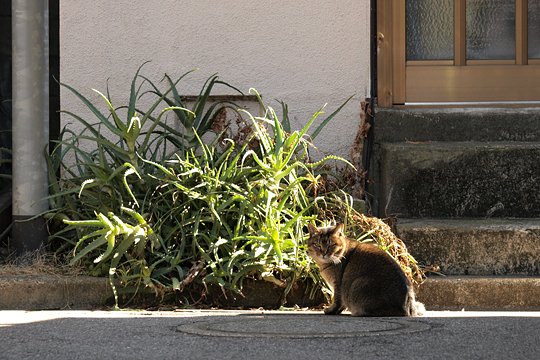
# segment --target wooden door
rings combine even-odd
[[[407,104],[442,103],[527,103],[540,101],[540,0],[378,0],[377,14],[378,66],[378,104],[385,107]]]

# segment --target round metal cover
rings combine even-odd
[[[358,337],[384,335],[392,335],[430,330],[430,326],[414,318],[366,318],[346,316],[302,315],[273,315],[230,316],[190,322],[177,327],[176,331],[185,333],[210,336],[241,337],[271,337],[294,338],[311,338],[316,337],[329,338]]]

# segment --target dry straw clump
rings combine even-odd
[[[389,225],[379,218],[371,217],[358,213],[352,215],[352,225],[359,228],[364,232],[370,234],[369,236],[384,250],[388,252],[392,257],[398,261],[408,277],[416,285],[421,284],[425,279],[425,273],[419,266],[417,262],[414,258],[408,251],[406,246],[401,239],[396,236]]]
[[[57,255],[50,253],[46,253],[39,251],[30,252],[18,257],[12,257],[4,260],[0,265],[0,276],[31,275],[43,275],[73,276],[85,274],[83,268],[76,266],[70,266]]]

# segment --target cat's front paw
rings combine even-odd
[[[343,310],[340,306],[333,303],[333,304],[327,307],[323,310],[326,315],[336,315],[342,312]]]

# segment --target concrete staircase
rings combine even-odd
[[[397,233],[405,242],[409,250],[421,264],[440,266],[440,272],[446,276],[431,276],[420,289],[419,297],[429,309],[503,310],[508,309],[528,310],[540,308],[540,109],[460,109],[378,110],[376,114],[374,156],[371,173],[374,178],[372,209],[380,217],[397,216]]]

